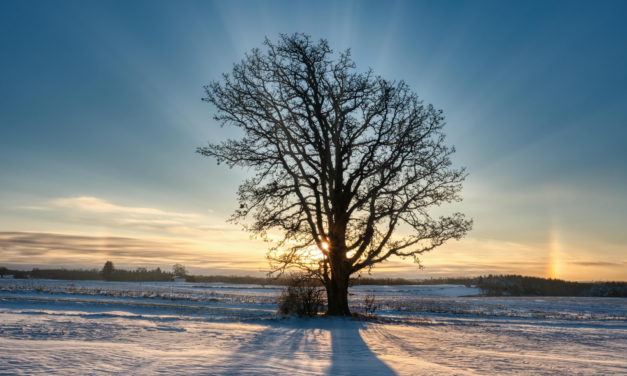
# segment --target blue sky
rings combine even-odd
[[[196,146],[240,136],[236,129],[222,128],[212,119],[215,109],[201,101],[203,86],[228,71],[251,49],[260,46],[265,36],[275,41],[280,33],[305,32],[316,39],[325,38],[336,52],[350,47],[359,72],[371,68],[386,79],[405,80],[424,101],[445,110],[447,142],[458,149],[452,160],[469,171],[462,202],[440,210],[464,212],[475,220],[475,228],[464,240],[447,245],[424,257],[425,271],[396,260],[379,269],[381,275],[410,277],[512,273],[575,279],[623,279],[627,268],[627,46],[627,2],[531,1],[527,2],[431,1],[386,2],[208,1],[66,1],[44,2],[3,1],[0,6],[0,264],[21,267],[44,265],[99,267],[109,258],[121,266],[167,266],[181,261],[194,273],[261,274],[265,244],[252,241],[239,228],[224,223],[236,206],[236,188],[248,172],[229,169],[194,153]]]

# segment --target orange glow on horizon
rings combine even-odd
[[[557,231],[554,224],[551,224],[549,236],[549,254],[548,277],[550,278],[557,279],[562,272],[562,263],[557,235]]]

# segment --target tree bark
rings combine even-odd
[[[351,316],[348,304],[348,286],[350,274],[342,268],[339,267],[334,270],[332,277],[326,285],[328,308],[326,314],[330,316]]]

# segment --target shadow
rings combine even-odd
[[[366,328],[367,323],[338,319],[296,319],[281,323],[266,323],[261,325],[266,327],[248,338],[232,349],[230,355],[221,359],[219,364],[212,364],[212,374],[262,374],[285,375],[304,374],[329,375],[396,375],[396,373],[377,357],[362,338],[360,330]]]
[[[331,336],[331,365],[326,374],[331,375],[396,375],[396,373],[377,357],[370,349],[368,345],[361,336],[360,329],[364,329],[366,324],[357,322],[351,322],[343,321],[334,323],[333,327],[329,328]]]

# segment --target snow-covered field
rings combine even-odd
[[[353,310],[360,310],[365,296],[376,295],[378,321],[355,321],[347,319],[276,317],[274,298],[280,290],[272,286],[180,283],[123,283],[92,281],[0,280],[0,374],[98,374],[109,373],[132,374],[269,374],[276,375],[313,374],[339,375],[386,374],[410,375],[493,374],[599,374],[627,374],[627,299],[596,298],[480,297],[478,289],[461,286],[361,286],[351,289]]]

